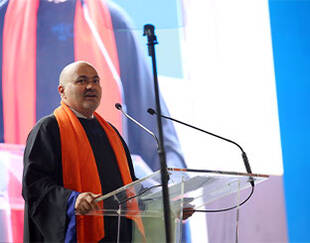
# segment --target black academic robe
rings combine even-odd
[[[24,223],[24,242],[63,242],[65,238],[66,229],[68,221],[66,214],[67,206],[67,200],[72,191],[63,187],[62,170],[60,138],[58,124],[54,115],[50,115],[40,120],[31,131],[28,137],[24,154],[24,158],[23,187],[22,194],[25,200]],[[123,185],[114,153],[109,143],[105,132],[96,119],[85,119],[79,118],[79,119],[85,130],[90,143],[93,150],[102,187],[102,194],[115,190]],[[105,217],[105,236],[104,241],[112,242],[116,242],[117,221],[117,217]],[[125,242],[130,241],[131,237],[131,220],[124,218],[122,223],[121,236],[121,240]],[[129,168],[134,181],[135,179],[134,170],[128,149],[122,138],[121,138],[127,156]]]

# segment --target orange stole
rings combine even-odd
[[[102,194],[101,185],[93,152],[85,131],[78,119],[68,106],[62,103],[63,104],[54,111],[60,132],[63,179],[64,187],[80,192],[92,192],[98,194]],[[112,127],[102,118],[95,112],[95,116],[105,131],[112,148],[115,154],[117,162],[121,175],[124,184],[128,184],[132,182],[130,171],[128,166],[126,154],[121,141],[118,135]],[[103,217],[95,216],[77,216],[77,236],[78,242],[97,242],[104,237],[104,222]],[[142,235],[144,235],[144,230],[141,217],[128,217],[135,221]],[[134,202],[130,204],[131,209],[138,210],[137,202],[134,199]]]

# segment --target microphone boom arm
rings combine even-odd
[[[231,140],[220,136],[210,132],[204,130],[194,126],[178,120],[164,115],[161,115],[161,117],[165,118],[189,127],[202,132],[206,133],[210,135],[226,141],[231,143],[235,145],[241,150],[242,154],[243,161],[246,169],[247,173],[252,174],[251,168],[249,163],[248,158],[245,152],[241,146],[237,143]],[[156,114],[158,117],[158,115],[154,109],[149,108],[147,111],[148,113],[152,115]],[[254,182],[252,178],[250,178],[250,182],[252,186],[253,188],[254,186]]]
[[[115,106],[117,109],[121,111],[124,116],[125,116],[137,125],[144,129],[145,131],[155,138],[155,139],[157,143],[157,147],[159,147],[159,143],[158,139],[155,135],[154,133],[144,126],[139,122],[130,116],[125,112],[123,111],[122,106],[118,103],[116,103]]]

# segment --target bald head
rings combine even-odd
[[[84,65],[93,68],[95,71],[96,69],[91,64],[85,61],[78,61],[71,63],[64,67],[61,72],[59,76],[59,85],[65,86],[64,85],[69,81],[71,81],[74,74],[79,67]]]
[[[59,83],[58,90],[60,94],[62,101],[70,107],[87,117],[91,117],[93,113],[99,105],[101,97],[101,92],[100,79],[96,70],[91,64],[84,61],[79,61],[70,64],[65,67],[62,71],[59,77]]]

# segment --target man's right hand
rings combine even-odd
[[[93,210],[98,210],[99,208],[98,204],[94,201],[95,198],[101,194],[96,194],[89,192],[83,192],[85,193],[80,193],[76,200],[75,205],[75,209],[78,213],[82,214],[86,214]]]

